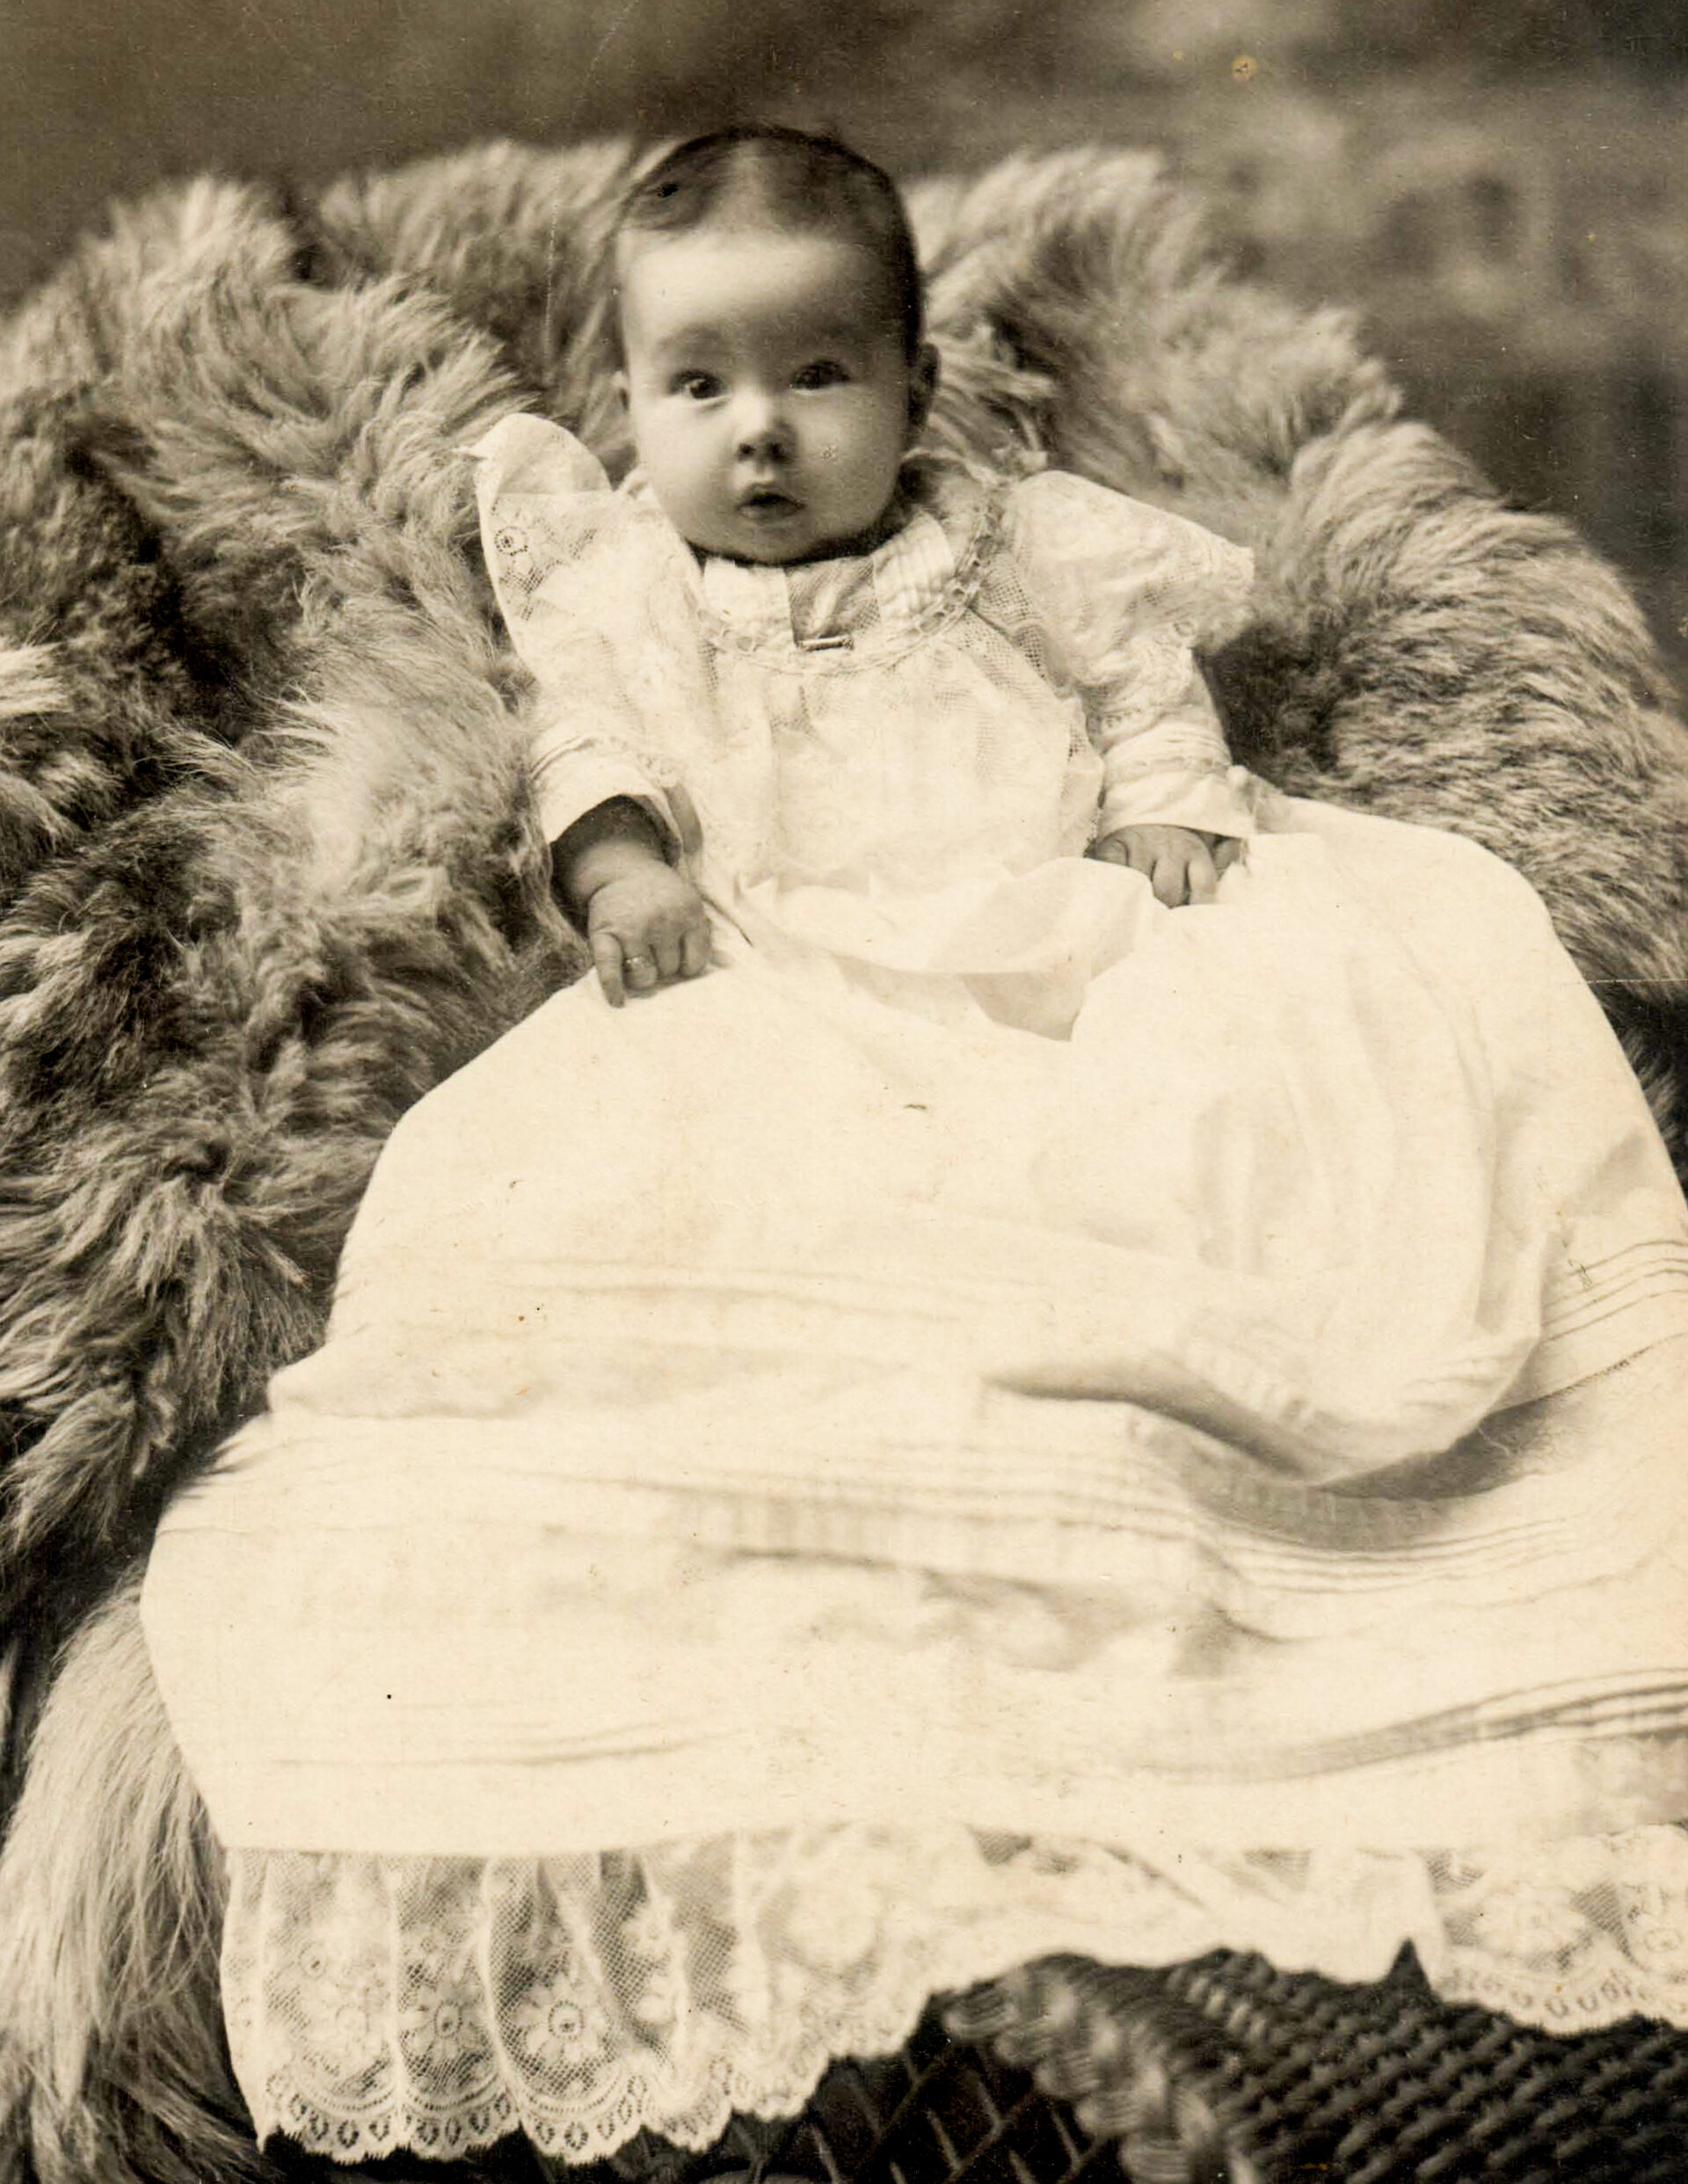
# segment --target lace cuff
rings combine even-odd
[[[1177,826],[1231,838],[1250,839],[1257,830],[1256,783],[1245,768],[1221,761],[1198,767],[1156,766],[1119,770],[1107,783],[1096,826],[1098,840],[1133,825]]]
[[[587,813],[612,799],[627,798],[639,804],[653,820],[671,863],[696,848],[695,811],[671,770],[647,761],[636,751],[606,738],[536,737],[529,759],[539,815],[546,842],[555,843]]]

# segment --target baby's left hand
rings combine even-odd
[[[1157,899],[1169,908],[1214,900],[1219,877],[1241,857],[1244,845],[1240,840],[1168,825],[1142,825],[1125,827],[1093,843],[1089,855],[1100,860],[1126,866],[1148,877]]]

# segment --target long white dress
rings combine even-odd
[[[330,1335],[163,1525],[142,1605],[161,1688],[231,1865],[224,1973],[232,2052],[257,2121],[346,2157],[482,2144],[515,2125],[571,2159],[611,2151],[644,2126],[702,2145],[733,2108],[789,2111],[833,2055],[895,2045],[928,1996],[1054,1949],[1162,1962],[1224,1942],[1355,1978],[1378,1976],[1409,1937],[1440,1988],[1562,2026],[1647,2010],[1688,2025],[1688,1463],[1676,1398],[1688,1342],[1688,1216],[1637,1083],[1528,887],[1463,841],[1279,797],[1228,766],[1190,648],[1242,613],[1248,557],[1175,520],[1064,477],[935,486],[875,556],[798,571],[703,564],[554,426],[512,419],[481,450],[484,535],[510,630],[541,684],[540,789],[553,830],[608,794],[641,797],[710,904],[715,966],[617,1013],[591,981],[557,996],[400,1124],[347,1243]],[[1139,877],[1081,855],[1098,812],[1246,836],[1214,906],[1164,911]]]

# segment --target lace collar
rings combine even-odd
[[[979,563],[995,526],[997,494],[963,472],[913,471],[906,484],[911,511],[906,522],[877,547],[864,554],[786,566],[745,564],[711,555],[701,561],[676,537],[674,542],[707,637],[718,648],[757,656],[771,666],[808,672],[862,666],[909,649],[964,609],[978,588]],[[636,477],[622,489],[645,502],[649,491]]]

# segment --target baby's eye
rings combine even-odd
[[[846,368],[836,360],[825,359],[815,360],[802,367],[793,375],[793,386],[800,390],[815,390],[845,383],[850,376]]]
[[[712,399],[722,391],[720,381],[713,375],[703,371],[689,370],[676,374],[671,382],[671,391],[698,402]]]

